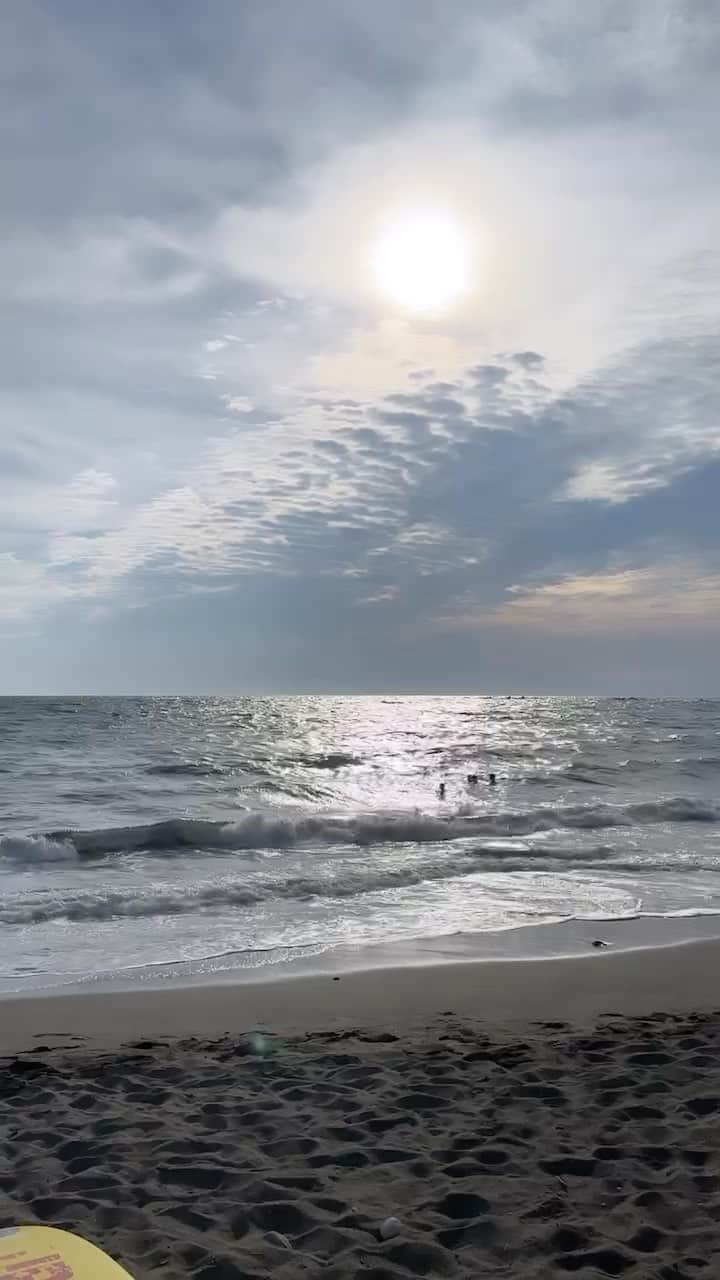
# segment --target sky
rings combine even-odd
[[[6,0],[0,7],[2,198],[0,202],[0,693],[507,692],[717,696],[720,629],[720,341],[720,28],[715,0],[388,0],[152,0]]]

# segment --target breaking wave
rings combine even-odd
[[[140,852],[169,854],[175,851],[240,851],[293,848],[305,845],[349,845],[368,846],[380,844],[442,843],[471,838],[510,838],[557,830],[593,830],[672,822],[714,823],[720,821],[720,807],[689,799],[678,798],[623,806],[603,805],[563,807],[540,807],[528,811],[436,816],[419,813],[358,815],[350,818],[276,816],[251,812],[234,823],[180,817],[151,824],[92,830],[65,830],[23,837],[10,836],[0,839],[0,856],[17,861],[61,861],[67,858],[89,858]]]

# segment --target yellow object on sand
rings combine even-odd
[[[75,1235],[54,1227],[22,1226],[0,1230],[0,1280],[133,1280],[126,1271],[94,1245]]]

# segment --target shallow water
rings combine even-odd
[[[338,945],[497,929],[569,918],[621,918],[638,914],[720,913],[720,703],[560,698],[264,698],[0,699],[0,983],[4,988],[249,951],[258,963],[270,963],[295,949],[310,954]]]

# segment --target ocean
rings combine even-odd
[[[332,948],[501,930],[571,919],[596,920],[720,913],[720,702],[552,697],[306,697],[0,698],[0,990],[15,991],[151,972],[156,966],[227,969],[319,954]]]

